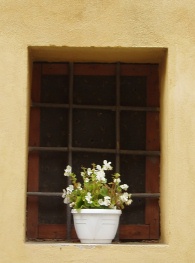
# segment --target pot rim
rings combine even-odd
[[[122,211],[117,209],[82,209],[76,210],[78,209],[72,209],[71,212],[73,214],[122,214]]]

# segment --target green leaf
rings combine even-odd
[[[106,187],[102,187],[100,191],[100,194],[103,196],[107,196],[108,194],[108,189]]]
[[[81,196],[78,196],[76,200],[75,208],[77,209],[81,208],[84,202],[83,201]]]

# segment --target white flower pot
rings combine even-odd
[[[107,244],[111,243],[114,238],[116,234],[119,222],[119,219],[121,214],[121,210],[109,209],[82,209],[78,211],[74,209],[72,209],[73,218],[74,220],[74,224],[77,235],[81,242],[81,243],[85,243],[87,244],[91,243],[102,244]]]

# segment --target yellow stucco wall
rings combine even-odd
[[[49,0],[44,1],[36,0],[0,0],[0,7],[0,153],[0,263],[33,263],[91,262],[150,263],[156,262],[163,263],[195,263],[195,207],[194,203],[195,189],[195,73],[195,0],[176,1],[164,0],[101,0],[59,0],[55,1]],[[53,61],[68,60],[124,61],[133,62],[160,62],[161,96],[161,146],[162,150],[161,173],[161,229],[162,235],[160,244],[131,244],[95,246],[65,244],[25,243],[25,212],[26,190],[28,122],[30,74],[31,70],[31,61],[41,59]]]

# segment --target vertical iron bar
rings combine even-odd
[[[116,172],[120,173],[120,157],[119,153],[120,147],[120,63],[117,63],[116,67]]]
[[[120,173],[120,153],[119,155],[120,149],[120,63],[118,62],[116,66],[116,172]],[[118,229],[115,237],[115,241],[118,242],[119,242],[119,227]]]
[[[73,64],[72,61],[69,65],[69,109],[68,132],[68,163],[72,168],[72,127],[73,109]],[[66,229],[67,227],[66,236],[67,241],[70,241],[71,239],[71,210],[69,206],[67,204],[67,224]],[[68,185],[71,183],[70,180],[69,176],[68,179]]]

